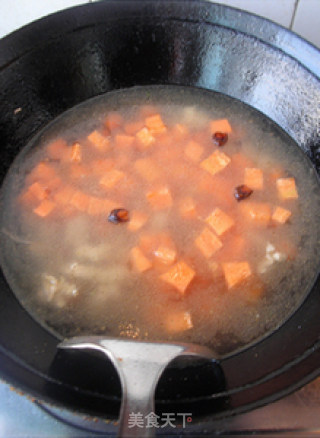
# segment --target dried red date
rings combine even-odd
[[[249,197],[253,192],[254,191],[247,186],[243,184],[243,185],[238,186],[235,188],[234,195],[237,201],[240,201]]]
[[[212,135],[212,139],[214,143],[218,146],[223,146],[227,143],[228,139],[228,134],[226,133],[220,132],[216,132]]]
[[[111,211],[108,217],[108,221],[114,223],[114,224],[118,224],[124,222],[128,222],[129,220],[129,211],[125,209],[121,208],[117,209],[115,209]]]

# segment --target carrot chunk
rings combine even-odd
[[[39,201],[44,201],[42,200],[47,199],[50,193],[50,191],[47,186],[45,186],[39,183],[40,182],[36,182],[29,186],[28,191],[30,195]]]
[[[136,136],[140,144],[147,148],[152,145],[155,141],[155,138],[147,127],[144,127],[136,133]]]
[[[202,146],[198,143],[192,140],[186,145],[184,152],[186,157],[191,161],[195,163],[196,163],[200,162],[204,150]]]
[[[109,147],[109,139],[96,130],[86,137],[88,138],[88,139],[93,145],[96,149],[103,153],[107,151]]]
[[[176,259],[177,253],[175,249],[171,247],[167,246],[161,245],[154,252],[154,254],[157,259],[157,260],[166,265],[170,265],[174,263]]]
[[[48,157],[54,160],[61,160],[64,155],[67,149],[67,144],[65,140],[63,139],[57,139],[48,144],[46,150]]]
[[[179,211],[181,216],[185,218],[190,218],[195,217],[196,213],[196,206],[194,201],[191,197],[188,197],[181,199],[179,203]]]
[[[125,174],[123,172],[116,169],[112,169],[107,172],[106,172],[104,176],[100,179],[99,184],[108,189],[113,187],[114,186],[123,178]]]
[[[193,279],[195,275],[195,271],[183,261],[180,261],[173,266],[169,271],[161,275],[160,278],[174,287],[183,295],[186,291],[189,285]]]
[[[226,166],[228,166],[231,161],[231,160],[227,155],[222,152],[218,150],[217,150],[207,158],[201,162],[200,166],[212,175],[214,175],[219,172],[223,170]]]
[[[206,219],[206,221],[214,230],[218,236],[222,235],[223,234],[233,226],[235,222],[232,218],[220,209],[216,208]]]
[[[107,116],[105,123],[106,128],[107,128],[110,132],[118,128],[122,125],[123,121],[122,115],[116,112],[110,112]]]
[[[147,181],[152,182],[159,178],[160,174],[159,169],[155,164],[153,160],[149,158],[143,158],[136,160],[134,164],[134,168],[139,175],[144,179]]]
[[[167,129],[159,113],[145,118],[145,123],[146,127],[150,130],[151,134],[160,134],[164,133],[168,130]]]
[[[80,163],[82,160],[82,156],[81,145],[77,142],[73,144],[71,148],[71,155],[70,160],[73,162]]]
[[[252,273],[251,270],[250,266],[248,262],[233,262],[231,263],[224,263],[223,262],[222,267],[227,284],[229,290],[230,289],[239,284],[249,277],[250,277]]]
[[[49,200],[46,199],[42,201],[39,206],[33,209],[33,212],[39,216],[41,217],[45,217],[49,215],[55,207],[55,203]]]
[[[82,192],[78,191],[76,191],[72,196],[70,202],[70,204],[76,208],[78,210],[83,212],[87,210],[88,208],[90,199],[89,196]]]
[[[68,205],[75,191],[72,187],[68,186],[64,186],[58,191],[54,194],[54,201],[58,204],[63,205]]]
[[[142,120],[139,121],[131,122],[130,122],[125,125],[124,129],[127,135],[134,135],[144,127],[144,124]]]
[[[47,181],[54,178],[56,176],[56,172],[54,168],[48,164],[43,162],[41,162],[34,168],[33,168],[28,177],[28,179],[33,180],[40,180]]]
[[[210,130],[212,134],[216,133],[217,132],[226,133],[228,134],[232,132],[232,128],[228,120],[226,119],[220,119],[218,120],[212,120],[210,123]]]
[[[117,146],[122,147],[130,147],[133,145],[135,138],[136,137],[128,135],[122,134],[117,134],[115,137],[115,142]]]
[[[145,213],[138,211],[135,210],[131,212],[130,221],[128,224],[128,230],[133,231],[137,231],[144,226],[148,219],[148,217]]]
[[[202,253],[206,258],[209,258],[222,247],[222,243],[218,237],[212,232],[207,228],[205,228],[201,233],[195,240],[195,244],[196,246]]]
[[[164,327],[168,333],[176,333],[184,331],[191,329],[193,325],[191,317],[190,312],[180,311],[179,312],[171,313],[167,315],[164,321]]]
[[[247,202],[247,201],[239,205],[239,209],[244,217],[249,220],[258,225],[268,226],[271,218],[271,209],[269,203]]]
[[[141,273],[146,271],[150,269],[152,265],[151,261],[145,257],[145,256],[139,247],[135,247],[131,249],[130,254],[130,260],[132,265],[135,270]]]
[[[279,198],[284,200],[289,199],[294,199],[298,198],[298,193],[296,188],[295,179],[293,178],[278,178],[276,182],[278,193]]]
[[[166,185],[157,189],[147,192],[146,196],[148,201],[155,210],[160,210],[165,209],[171,207],[173,202],[171,194],[169,189]]]
[[[250,187],[251,189],[256,190],[262,190],[263,188],[263,181],[264,183],[263,176],[263,172],[261,169],[257,168],[245,168],[244,173],[244,184]]]
[[[291,215],[292,214],[290,210],[277,206],[274,211],[272,215],[272,219],[280,224],[283,224],[287,222]]]

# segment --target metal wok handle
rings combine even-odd
[[[155,436],[156,429],[155,424],[151,421],[145,426],[143,422],[145,418],[156,419],[154,412],[154,398],[156,386],[163,371],[172,360],[179,356],[185,355],[213,359],[213,352],[207,348],[192,344],[177,344],[144,342],[95,336],[89,337],[74,337],[59,344],[59,348],[68,349],[93,349],[103,352],[113,363],[119,375],[122,388],[122,400],[119,421],[118,437],[125,438],[150,438]]]

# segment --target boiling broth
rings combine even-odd
[[[190,88],[153,86],[135,88],[110,93],[84,103],[60,116],[33,139],[17,158],[9,172],[2,189],[1,246],[1,263],[8,282],[20,301],[35,318],[62,337],[89,334],[102,334],[152,340],[177,340],[208,345],[221,355],[229,353],[263,336],[284,322],[303,300],[313,283],[319,267],[320,205],[319,185],[316,173],[297,145],[266,117],[241,103],[222,95]],[[298,197],[280,198],[277,180],[295,181]],[[227,119],[230,127],[226,143],[220,146],[212,126]],[[235,196],[235,188],[243,185],[246,179],[257,185],[248,197],[239,201]],[[130,221],[110,220],[111,211],[125,208]],[[274,214],[277,206],[292,214],[283,223],[276,221]],[[256,180],[258,169],[263,176],[262,187]],[[42,181],[42,191],[34,192],[38,180]],[[221,211],[226,230],[219,229]],[[245,174],[254,168],[255,177]],[[212,170],[219,162],[222,168]]]

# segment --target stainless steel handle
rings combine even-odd
[[[119,421],[118,437],[125,438],[150,438],[155,436],[156,428],[151,426],[142,427],[137,422],[139,418],[143,418],[154,414],[154,398],[156,386],[163,371],[171,361],[179,356],[185,355],[213,359],[213,352],[207,348],[193,344],[179,344],[144,342],[95,336],[88,337],[74,337],[59,344],[59,348],[70,349],[90,349],[102,351],[113,363],[119,375],[122,388],[122,400]]]

